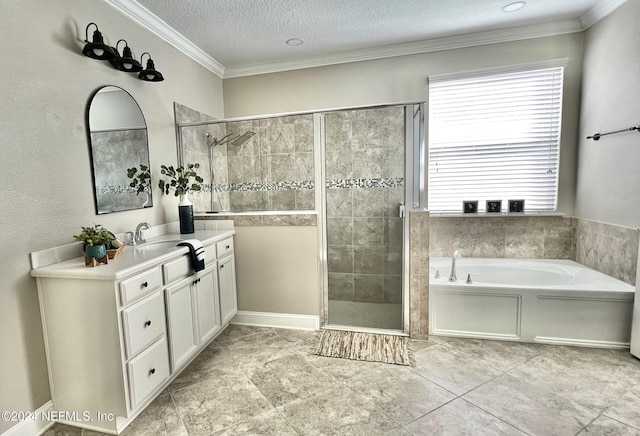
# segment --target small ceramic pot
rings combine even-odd
[[[99,259],[105,257],[107,254],[106,245],[102,244],[103,245],[95,245],[91,246],[87,245],[85,248],[85,253],[88,258],[94,258]]]

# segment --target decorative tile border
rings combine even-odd
[[[104,186],[96,187],[96,193],[101,194],[136,194],[138,189],[127,186],[109,185],[111,186]],[[150,194],[150,189],[147,189],[146,192]]]
[[[283,182],[246,182],[222,184],[217,184],[213,187],[214,191],[225,192],[232,192],[236,191],[249,192],[272,191],[293,191],[312,190],[316,187],[314,181],[285,181]],[[204,184],[202,192],[210,192],[212,188],[212,184]]]
[[[404,187],[404,178],[364,178],[362,179],[344,179],[330,180],[326,182],[326,187],[331,189],[340,188],[344,189],[359,188],[383,188]]]

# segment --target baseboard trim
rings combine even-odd
[[[11,436],[34,435],[38,435],[43,433],[47,429],[55,423],[52,421],[41,419],[43,413],[45,414],[53,409],[53,402],[50,400],[35,411],[29,416],[25,416],[25,418],[9,429],[0,435],[3,436]]]
[[[242,311],[238,311],[231,323],[237,325],[242,325],[266,327],[305,330],[318,330],[320,326],[319,316],[294,314],[262,312]]]

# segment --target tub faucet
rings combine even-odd
[[[462,255],[457,249],[453,254],[452,259],[452,263],[450,275],[448,279],[449,282],[453,282],[457,281],[456,270],[456,259],[462,257]]]
[[[146,222],[142,222],[137,225],[134,236],[133,240],[134,244],[142,243],[146,242],[145,238],[142,232],[142,230],[149,229],[152,227]]]

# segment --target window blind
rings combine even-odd
[[[506,209],[508,200],[525,200],[525,212],[553,211],[557,208],[558,174],[562,101],[563,67],[555,67],[495,74],[487,74],[460,78],[429,80],[429,163],[428,190],[429,210],[433,212],[461,213],[463,201],[478,201],[478,212],[485,212],[486,200],[502,200],[502,211]]]

